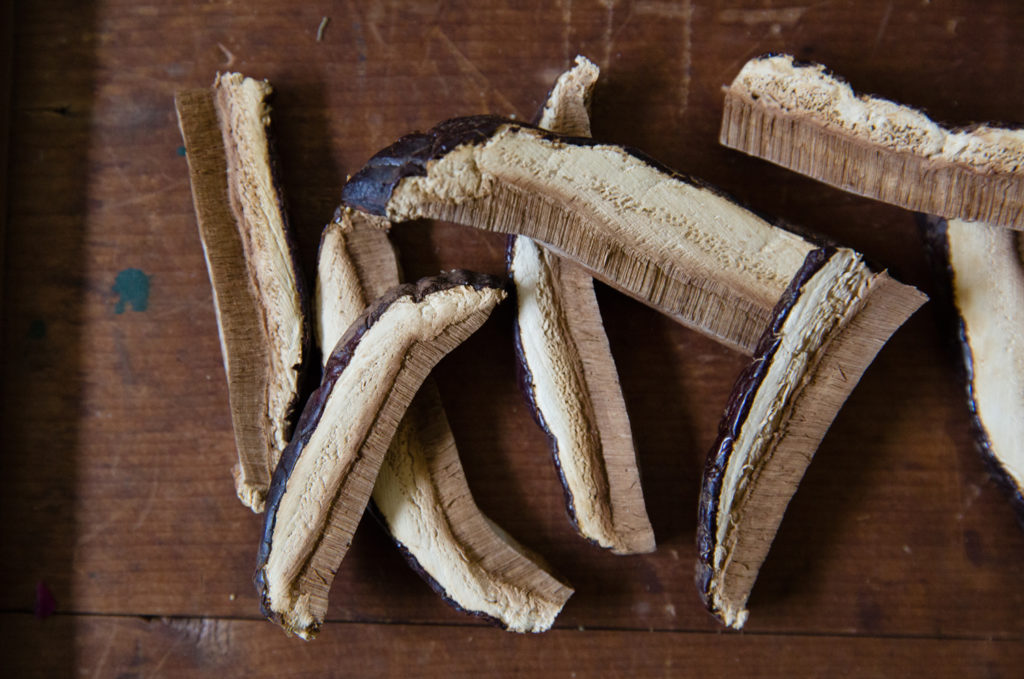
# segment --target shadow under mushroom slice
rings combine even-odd
[[[540,632],[549,628],[573,590],[549,573],[544,563],[488,520],[474,503],[434,381],[428,377],[400,423],[375,482],[372,498],[379,516],[413,568],[452,606],[516,632]],[[395,254],[381,220],[355,212],[340,210],[334,222],[325,228],[320,247],[316,308],[321,346],[334,346],[342,331],[364,308],[364,296],[373,297],[399,282],[399,272]]]
[[[749,60],[726,91],[720,141],[724,145],[764,159],[848,191],[925,213],[1024,229],[1024,130],[980,126],[957,130],[944,129],[918,110],[876,97],[859,95],[820,64],[800,64],[788,55],[774,55]]]
[[[400,421],[424,379],[437,362],[479,328],[506,293],[499,281],[486,275],[455,271],[396,287],[374,302],[339,340],[325,368],[323,381],[307,402],[294,435],[276,469],[269,493],[255,580],[265,614],[289,631],[307,639],[316,634],[327,610],[328,591],[372,491],[380,466]]]
[[[267,100],[272,92],[270,85],[235,73],[218,75],[213,88],[179,93],[175,100],[181,129],[185,142],[200,233],[212,285],[223,354],[239,464],[235,471],[237,493],[244,504],[261,512],[272,473],[290,436],[309,346],[306,301],[289,234],[287,220],[278,186],[269,136],[270,110]]]
[[[525,236],[513,236],[509,245],[508,268],[517,290],[516,347],[526,395],[536,417],[550,439],[571,520],[580,535],[621,555],[654,551],[654,535],[647,516],[630,425],[617,374],[603,326],[590,274],[572,261],[563,259]],[[577,57],[575,66],[559,76],[540,115],[539,126],[557,133],[590,136],[588,106],[599,72],[595,65],[583,57]]]

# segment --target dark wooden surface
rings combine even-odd
[[[1024,534],[972,447],[954,359],[939,336],[936,305],[928,305],[884,348],[830,431],[791,506],[753,595],[746,631],[725,632],[703,612],[693,587],[696,500],[703,460],[742,358],[603,287],[599,293],[638,443],[645,493],[660,549],[647,557],[615,557],[584,544],[570,530],[545,442],[515,388],[510,309],[505,308],[437,369],[438,381],[477,501],[492,518],[548,559],[577,589],[551,634],[516,638],[449,610],[409,569],[376,524],[365,520],[333,587],[330,620],[320,639],[307,645],[260,621],[250,580],[260,520],[237,503],[232,486],[233,441],[212,305],[172,105],[174,90],[210,84],[216,71],[231,69],[270,79],[276,88],[275,119],[285,187],[307,271],[346,174],[399,135],[452,116],[489,111],[531,118],[557,74],[582,52],[603,67],[593,112],[594,137],[639,147],[672,167],[705,177],[758,208],[854,246],[910,284],[934,289],[911,214],[844,194],[717,146],[721,90],[750,56],[778,50],[825,62],[859,88],[923,107],[944,122],[1024,121],[1024,6],[1014,2],[589,2],[505,2],[485,12],[460,2],[99,2],[88,8],[68,1],[22,3],[16,8],[3,301],[3,406],[0,433],[0,609],[6,676],[229,676],[236,673],[377,676],[478,674],[777,676],[1020,676],[1024,644]],[[409,278],[456,266],[501,273],[503,240],[450,225],[417,223],[394,231]],[[133,268],[149,277],[147,308],[118,310],[118,274]],[[32,617],[38,583],[53,591],[58,612],[43,621]]]

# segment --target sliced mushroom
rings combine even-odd
[[[979,223],[929,218],[926,228],[928,242],[940,262],[957,311],[956,334],[963,360],[965,382],[976,442],[997,479],[1009,489],[1020,520],[1024,523],[1024,340],[1021,335],[1024,328],[1024,268],[1021,233]]]
[[[511,237],[509,248],[509,272],[517,288],[516,345],[525,392],[537,419],[548,436],[565,494],[569,516],[580,535],[619,554],[653,552],[656,543],[645,508],[631,429],[616,370],[602,322],[590,274],[575,263],[563,259],[526,237]],[[584,57],[578,55],[575,66],[559,76],[540,115],[539,126],[557,133],[590,136],[588,106],[600,70]]]
[[[736,382],[720,428],[719,436],[706,465],[699,505],[697,587],[708,609],[728,625],[740,629],[747,618],[746,602],[787,506],[822,437],[862,374],[892,333],[924,302],[924,296],[912,288],[899,284],[885,274],[872,272],[855,251],[829,248],[812,251],[775,308],[771,322],[761,338],[754,358]]]
[[[287,221],[275,175],[268,133],[270,111],[267,100],[272,91],[269,84],[234,73],[219,75],[211,89],[179,93],[176,99],[179,121],[187,152],[199,229],[213,289],[239,462],[235,472],[236,490],[244,505],[261,512],[271,475],[289,439],[309,343],[304,292],[291,245]]]
[[[583,265],[597,278],[728,345],[750,354],[773,308],[813,245],[795,234],[773,226],[701,182],[670,171],[636,151],[579,138],[562,137],[525,124],[494,117],[482,116],[449,120],[425,134],[408,135],[378,154],[343,187],[343,199],[349,206],[399,222],[422,217],[448,220],[497,232],[527,235]]]
[[[548,629],[573,591],[548,572],[542,562],[481,513],[472,497],[434,380],[427,378],[398,427],[374,485],[372,499],[381,519],[413,568],[451,605],[516,632],[539,632]],[[365,298],[375,298],[399,282],[399,267],[381,220],[344,209],[323,232],[319,257],[317,303],[321,347],[334,347],[343,332],[365,307]]]
[[[747,62],[726,92],[720,143],[785,167],[848,191],[930,214],[1024,229],[1024,130],[983,126],[954,130],[943,129],[920,111],[872,96],[856,94],[847,83],[830,74],[823,65],[796,63],[790,55],[761,57]]]
[[[507,293],[494,277],[455,270],[414,284],[397,286],[373,303],[339,340],[327,364],[322,383],[307,402],[294,435],[276,469],[267,498],[267,507],[255,581],[264,613],[292,633],[308,639],[316,634],[327,610],[329,588],[372,491],[381,463],[403,415],[424,379],[438,361],[475,331]]]

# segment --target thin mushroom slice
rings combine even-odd
[[[508,269],[517,291],[516,346],[524,391],[536,418],[550,440],[571,521],[580,535],[618,554],[646,553],[655,550],[654,534],[647,516],[629,420],[590,274],[579,265],[559,257],[527,237],[511,237],[509,246]],[[542,111],[538,126],[558,133],[590,136],[588,105],[600,70],[584,57],[578,55],[575,66],[559,76]]]
[[[398,427],[373,488],[372,505],[412,568],[450,605],[515,632],[540,632],[549,628],[573,591],[551,574],[541,560],[482,515],[472,497],[434,380],[427,378]],[[376,297],[399,282],[399,266],[385,230],[388,222],[343,209],[325,229],[320,244],[316,309],[321,347],[334,347],[343,332],[366,306],[364,299]]]
[[[976,444],[991,468],[994,477],[1009,490],[1019,519],[1024,526],[1024,338],[1024,270],[1022,233],[988,225],[928,217],[925,228],[927,241],[945,280],[944,285],[956,309],[955,332],[963,362],[968,405],[971,413]]]
[[[392,288],[368,308],[338,342],[326,366],[322,383],[308,400],[293,437],[275,471],[267,499],[267,510],[254,580],[265,615],[299,637],[312,638],[319,629],[327,609],[329,588],[367,503],[386,452],[403,415],[429,371],[443,357],[471,335],[507,295],[500,282],[493,277],[462,271],[455,271]]]
[[[239,464],[235,470],[236,490],[243,504],[257,512],[262,511],[271,476],[290,437],[309,346],[305,295],[291,244],[287,220],[275,175],[268,133],[270,110],[267,100],[272,91],[269,84],[234,73],[219,75],[212,88],[178,93],[175,103],[186,148],[199,230],[213,290]]]
[[[577,261],[597,278],[684,323],[749,355],[770,317],[773,306],[814,246],[799,236],[772,225],[701,182],[676,174],[636,151],[577,137],[564,137],[521,123],[487,115],[446,121],[425,134],[408,135],[378,154],[343,187],[343,200],[349,206],[399,222],[424,217],[451,221],[497,232],[524,235],[541,242],[560,255]]]
[[[787,507],[821,439],[861,375],[893,332],[924,302],[924,295],[868,268],[853,250],[828,248],[812,251],[773,311],[772,321],[762,336],[753,360],[736,382],[720,427],[719,437],[708,458],[701,491],[697,534],[698,552],[697,587],[708,609],[729,627],[741,628],[747,617],[746,602]]]
[[[876,97],[856,94],[847,83],[829,73],[823,65],[798,63],[789,55],[759,57],[748,62],[726,90],[720,141],[724,145],[764,159],[850,192],[930,214],[1024,229],[1024,130],[983,126],[961,129],[944,129],[918,110]]]

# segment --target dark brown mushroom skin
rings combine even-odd
[[[456,287],[469,286],[476,290],[487,288],[507,289],[507,283],[493,276],[461,270],[453,270],[434,277],[425,278],[413,283],[395,286],[367,308],[339,341],[324,369],[321,384],[308,399],[300,417],[293,436],[283,453],[279,464],[274,472],[267,496],[263,527],[253,582],[260,597],[261,612],[270,620],[281,623],[280,616],[272,611],[266,598],[267,592],[263,571],[270,553],[277,512],[291,474],[306,444],[316,430],[331,391],[350,361],[362,337],[395,302],[404,297],[409,297],[415,302],[421,301],[427,295]]]
[[[342,205],[378,216],[387,216],[387,205],[394,190],[403,178],[413,176],[426,176],[428,163],[465,144],[483,145],[503,126],[536,130],[542,137],[563,144],[583,147],[609,145],[587,137],[575,137],[556,134],[532,124],[491,115],[479,115],[449,119],[439,124],[425,133],[416,132],[402,137],[370,158],[364,167],[349,179],[342,189]],[[625,152],[660,172],[683,182],[712,192],[738,204],[742,203],[704,180],[671,169],[639,150],[626,146],[618,146]]]
[[[937,303],[938,319],[947,348],[956,358],[957,374],[965,393],[970,422],[971,438],[993,480],[1008,495],[1019,525],[1024,531],[1024,490],[1017,485],[996,456],[987,432],[980,418],[974,393],[973,356],[967,336],[965,323],[956,306],[953,285],[954,275],[947,234],[947,220],[941,217],[915,213],[928,260],[933,271],[935,292],[933,296]]]
[[[697,537],[698,561],[696,579],[698,591],[706,607],[711,608],[709,589],[714,570],[713,565],[719,503],[723,478],[737,437],[744,424],[754,397],[770,367],[781,340],[779,333],[791,310],[799,298],[803,287],[822,267],[835,251],[833,247],[811,250],[774,308],[770,322],[759,340],[753,359],[741,373],[733,387],[719,426],[719,433],[706,460],[698,506]]]

